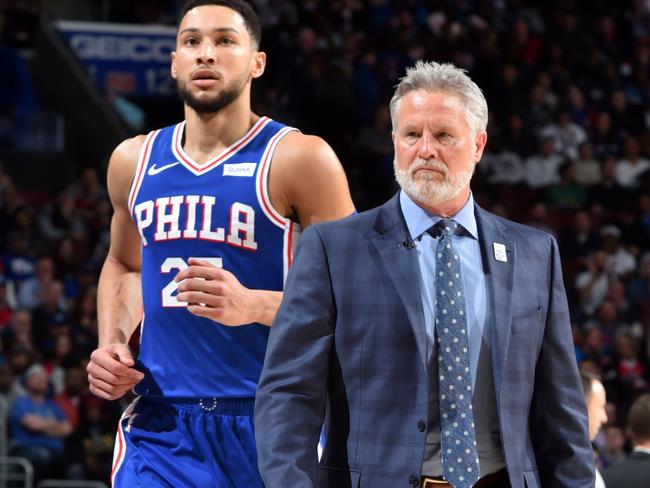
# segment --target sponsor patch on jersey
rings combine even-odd
[[[229,164],[224,164],[223,175],[226,176],[231,176],[250,177],[254,176],[257,163],[253,162],[243,162],[245,163]]]

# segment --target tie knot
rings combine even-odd
[[[451,235],[455,233],[458,226],[458,223],[453,220],[449,219],[442,219],[433,226],[433,229],[436,234],[443,235]]]

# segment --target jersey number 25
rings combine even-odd
[[[187,307],[187,303],[178,301],[176,297],[177,290],[180,283],[175,282],[173,278],[162,290],[162,307]],[[187,268],[188,265],[183,258],[177,257],[167,257],[161,266],[161,273],[166,274],[170,273],[173,270],[178,270],[177,272]],[[216,267],[222,268],[222,258],[218,257],[207,257],[205,258],[198,258]]]

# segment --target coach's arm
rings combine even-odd
[[[543,487],[583,488],[594,487],[595,471],[589,438],[586,407],[576,361],[570,325],[569,311],[562,276],[559,254],[555,240],[549,236],[549,256],[547,262],[550,268],[549,303],[543,340],[535,371],[535,383],[530,415],[531,438]]]
[[[263,370],[257,392],[255,406],[255,427],[260,471],[267,488],[298,488],[315,486],[318,466],[317,445],[324,418],[326,394],[335,318],[335,308],[326,254],[317,225],[307,229],[301,239],[295,261],[289,274],[282,303],[272,326]]]

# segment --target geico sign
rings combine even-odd
[[[170,53],[175,47],[175,39],[139,37],[134,36],[130,37],[123,36],[76,34],[70,38],[70,45],[77,55],[82,59],[112,60],[142,62],[168,62],[170,58]]]

